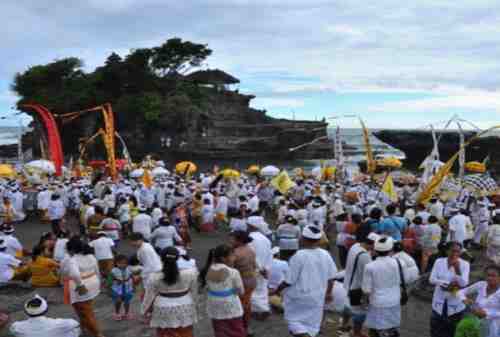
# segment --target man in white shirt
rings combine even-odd
[[[137,257],[140,263],[143,267],[141,275],[144,285],[147,285],[153,274],[163,271],[162,270],[163,265],[161,259],[151,244],[144,242],[144,238],[141,233],[132,233],[130,237],[130,242],[133,247],[137,248]]]
[[[259,319],[264,320],[268,317],[270,312],[268,288],[268,278],[272,265],[272,246],[270,240],[265,235],[261,233],[263,223],[256,215],[248,218],[247,223],[249,232],[249,236],[253,239],[249,245],[253,248],[256,254],[256,259],[258,271],[257,280],[257,285],[252,295],[252,312],[256,314]]]
[[[447,239],[447,242],[457,242],[464,246],[464,241],[467,240],[467,228],[473,226],[469,217],[465,215],[465,211],[458,212],[460,211],[455,208],[450,210],[454,215],[450,218],[449,223],[449,231]]]
[[[371,233],[368,228],[367,230],[359,230],[356,234],[356,238],[357,242],[350,249],[347,256],[344,280],[343,285],[348,295],[351,308],[353,314],[352,318],[353,324],[353,336],[358,337],[362,336],[362,330],[364,322],[366,318],[366,309],[363,303],[361,287],[362,285],[364,269],[366,265],[372,261],[372,254],[374,243],[379,237],[376,233]]]
[[[5,224],[1,226],[0,239],[3,239],[5,241],[6,249],[6,253],[14,257],[23,255],[23,247],[19,240],[14,236],[15,230],[14,226],[9,224]]]
[[[96,240],[91,241],[89,244],[94,250],[94,254],[99,264],[99,269],[101,273],[103,279],[105,280],[113,268],[114,266],[114,256],[113,249],[115,245],[113,240],[107,237],[107,233],[103,231],[100,231]]]
[[[491,213],[489,209],[489,201],[485,198],[477,202],[478,209],[476,214],[476,218],[474,238],[473,242],[476,247],[480,249],[481,238],[485,235],[488,230],[488,226],[490,222],[491,218]]]
[[[136,233],[140,233],[143,235],[144,239],[149,241],[150,239],[153,225],[153,221],[151,216],[146,213],[146,208],[144,207],[140,207],[139,210],[139,214],[133,218],[132,227],[132,231]]]
[[[66,211],[64,204],[59,194],[55,193],[51,197],[51,201],[49,202],[48,209],[48,217],[52,224],[52,229],[53,233],[57,235],[61,229],[63,219],[65,215]]]
[[[27,320],[14,322],[11,326],[10,329],[11,334],[16,337],[43,337],[47,336],[54,337],[76,337],[80,336],[80,324],[73,319],[59,319],[49,318],[45,316],[48,310],[48,303],[41,297],[35,294],[35,297],[27,301],[24,306],[24,311],[29,318]]]
[[[283,301],[285,313],[285,318],[288,324],[288,329],[293,336],[316,336],[320,330],[325,304],[332,301],[332,290],[337,269],[333,260],[329,253],[319,247],[322,232],[317,227],[311,226],[306,226],[302,232],[303,244],[303,249],[298,251],[289,261],[289,270],[286,275],[284,282],[277,288],[276,293],[279,294],[284,290],[283,297]]]
[[[443,219],[444,213],[444,206],[442,202],[436,197],[433,197],[430,201],[429,212],[431,215],[436,217],[440,220]]]
[[[7,247],[5,241],[0,237],[0,284],[9,282],[13,280],[15,275],[15,269],[21,265],[21,261],[7,253],[6,252]]]
[[[258,196],[252,191],[251,190],[248,194],[249,198],[248,203],[248,208],[252,214],[258,212],[259,210],[259,201],[260,203]]]
[[[383,236],[376,241],[374,247],[378,258],[365,266],[362,285],[362,290],[369,298],[369,304],[365,324],[370,330],[370,336],[387,336],[400,337],[399,330],[401,319],[401,282],[398,261],[390,256],[393,249],[394,241],[391,237]]]

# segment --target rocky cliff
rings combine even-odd
[[[433,139],[430,131],[422,130],[383,130],[374,132],[375,136],[382,141],[400,150],[405,153],[406,159],[405,163],[410,167],[416,167],[421,164],[426,157],[430,154],[433,148]],[[468,146],[466,150],[466,161],[483,161],[488,155],[490,158],[490,170],[494,173],[500,172],[500,138],[492,135],[487,137],[483,137]],[[443,132],[437,132],[437,137],[440,138],[439,145],[440,157],[441,161],[446,161],[452,157],[459,149],[460,139],[458,132],[454,131],[445,131]],[[464,131],[465,139],[468,140],[476,135],[478,132],[470,131]]]

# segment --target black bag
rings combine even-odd
[[[403,273],[402,266],[399,260],[399,259],[396,258],[396,263],[397,261],[400,276],[401,284],[400,283],[401,293],[401,297],[400,302],[401,306],[405,306],[408,302],[409,300],[409,296],[407,292],[404,275]]]
[[[365,253],[367,252],[361,252],[356,256],[352,273],[348,290],[348,297],[350,301],[350,305],[353,306],[358,306],[362,304],[362,301],[363,293],[362,289],[350,289],[352,285],[353,281],[356,271],[358,262],[360,255]]]

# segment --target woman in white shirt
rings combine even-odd
[[[197,322],[196,299],[198,285],[197,281],[198,273],[195,269],[189,269],[179,270],[177,263],[179,256],[178,250],[174,247],[170,247],[165,250],[162,257],[163,263],[163,272],[152,275],[151,279],[146,285],[146,293],[144,298],[142,310],[144,315],[151,312],[150,328],[155,328],[158,337],[170,337],[174,336],[193,337],[193,324]]]
[[[432,312],[430,324],[430,337],[453,337],[458,323],[463,317],[465,306],[458,295],[458,289],[468,286],[469,278],[470,266],[468,262],[460,258],[462,247],[461,243],[453,242],[448,243],[448,257],[444,258],[440,258],[435,261],[429,280],[435,287],[432,304]]]
[[[208,295],[207,302],[208,315],[212,319],[212,323],[215,337],[246,337],[247,333],[244,326],[242,305],[238,295],[244,294],[244,286],[239,271],[233,268],[234,260],[233,249],[226,245],[221,245],[210,251],[207,264],[200,275],[200,279],[203,287],[206,287]]]
[[[285,223],[280,225],[277,230],[276,233],[279,245],[281,258],[287,262],[295,253],[299,248],[299,243],[301,231],[297,224],[297,220],[291,215],[287,215],[285,218]]]
[[[496,337],[500,336],[500,266],[492,265],[485,269],[486,276],[486,280],[478,282],[464,289],[460,292],[460,296],[464,301],[464,303],[472,306],[472,313],[480,319],[486,320],[488,333],[488,334],[483,337]],[[467,298],[469,296],[474,296],[475,300]]]
[[[104,337],[98,325],[94,312],[93,305],[93,300],[100,294],[100,286],[98,262],[92,253],[92,248],[80,240],[80,237],[73,237],[68,242],[66,247],[70,257],[65,259],[62,263],[61,268],[62,277],[69,279],[69,283],[65,285],[65,293],[69,290],[69,295],[70,302],[80,320],[80,324],[83,330],[87,331],[92,337]]]
[[[169,247],[175,246],[177,242],[178,245],[182,244],[182,239],[178,233],[175,227],[170,224],[169,219],[165,217],[160,219],[159,223],[159,227],[154,230],[151,236],[151,241],[154,242],[154,247],[161,251]]]

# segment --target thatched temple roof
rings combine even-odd
[[[203,70],[194,72],[186,76],[186,79],[195,82],[202,84],[214,84],[218,85],[223,84],[235,84],[240,83],[240,80],[225,72],[216,68],[215,70]]]

